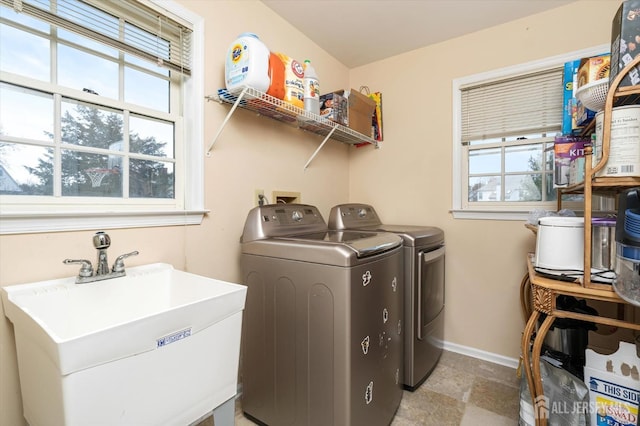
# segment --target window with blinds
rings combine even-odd
[[[84,209],[92,204],[89,199],[113,205],[134,205],[142,200],[154,200],[156,204],[171,209],[182,205],[184,165],[178,163],[176,153],[182,151],[183,87],[191,73],[191,28],[135,0],[102,1],[89,0],[0,0],[0,70],[1,74],[0,89],[0,164],[4,178],[0,183],[3,206],[23,203],[57,205],[81,202]]]
[[[562,77],[562,67],[486,82],[460,87],[460,140],[463,168],[463,207],[495,206],[511,204],[555,201],[556,193],[553,187],[553,146],[554,136],[561,131],[563,103]]]

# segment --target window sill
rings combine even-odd
[[[525,221],[529,218],[530,211],[516,211],[482,210],[450,210],[454,219],[488,220],[500,220],[521,221]]]
[[[204,216],[209,210],[192,210],[188,211],[142,211],[120,212],[72,212],[50,213],[4,213],[0,215],[0,235],[90,230],[168,226],[195,225],[201,224]]]

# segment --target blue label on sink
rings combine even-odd
[[[191,336],[191,328],[188,328],[157,339],[157,348],[159,348],[167,345],[181,340],[190,336]]]

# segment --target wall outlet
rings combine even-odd
[[[261,197],[259,196],[264,196],[264,190],[262,189],[256,189],[254,195],[254,205],[258,206],[261,202]]]

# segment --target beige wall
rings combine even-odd
[[[238,270],[239,240],[246,215],[253,205],[254,189],[263,189],[270,200],[273,190],[301,192],[302,201],[318,205],[322,212],[328,213],[331,206],[348,200],[348,146],[333,141],[326,144],[305,172],[302,167],[322,141],[321,137],[280,124],[238,109],[216,143],[210,157],[205,157],[205,208],[211,211],[200,226],[117,230],[108,230],[112,240],[110,261],[118,254],[137,249],[141,255],[126,260],[129,266],[157,262],[168,262],[178,268],[220,279],[239,282],[241,278]],[[206,32],[206,73],[204,85],[208,95],[224,85],[224,60],[228,46],[242,31],[256,32],[271,50],[284,52],[299,60],[312,59],[317,71],[324,70],[322,84],[329,90],[346,87],[349,70],[316,46],[258,1],[217,1],[177,0],[185,7],[205,18]],[[42,279],[72,276],[78,271],[76,267],[61,264],[65,257],[95,257],[91,239],[93,231],[6,236],[0,236],[0,285],[8,285]],[[10,324],[0,311],[0,425],[15,426],[23,424],[12,330]],[[230,108],[215,102],[207,102],[204,107],[205,125],[205,141],[197,141],[204,152]]]
[[[612,19],[620,1],[587,1],[583,0],[540,14],[351,70],[351,86],[367,85],[373,90],[382,92],[385,142],[380,152],[367,151],[351,153],[349,199],[374,204],[386,223],[431,224],[444,228],[447,247],[446,278],[445,341],[513,358],[519,358],[519,345],[523,322],[519,306],[519,285],[526,270],[525,254],[535,249],[535,237],[520,221],[454,220],[450,211],[452,207],[452,80],[462,77],[609,43]],[[401,203],[407,203],[403,209],[396,208]]]
[[[261,188],[269,198],[273,190],[301,191],[303,202],[317,205],[325,216],[333,204],[354,201],[373,203],[386,222],[436,225],[445,229],[447,245],[446,341],[514,358],[519,356],[518,344],[522,325],[517,288],[524,272],[524,254],[534,248],[533,235],[518,222],[452,220],[451,213],[451,79],[600,44],[609,41],[610,23],[619,1],[581,1],[546,13],[349,71],[258,1],[225,1],[177,0],[206,20],[206,91],[211,94],[224,85],[224,56],[229,43],[242,31],[256,32],[273,51],[282,51],[300,60],[310,58],[320,76],[323,91],[367,85],[373,90],[383,92],[385,142],[381,150],[351,148],[335,142],[328,143],[305,172],[303,166],[322,139],[256,116],[248,111],[237,111],[205,162],[205,207],[211,211],[200,226],[157,228],[110,231],[112,256],[135,249],[142,253],[128,262],[129,266],[162,261],[194,273],[237,282],[241,280],[238,267],[239,239],[247,211],[253,206],[254,189]],[[75,270],[60,263],[64,258],[93,256],[90,231],[41,234],[0,236],[0,286],[73,275]],[[12,329],[0,311],[0,425],[23,425]],[[205,140],[199,142],[205,150],[229,108],[210,101],[205,106]],[[399,210],[396,205],[407,202],[407,207]]]

